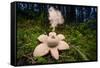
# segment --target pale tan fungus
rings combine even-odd
[[[69,49],[69,45],[64,41],[65,38],[63,34],[58,34],[57,36],[55,32],[51,32],[50,31],[49,36],[43,34],[38,37],[38,39],[41,43],[42,41],[42,43],[38,45],[35,49],[33,53],[33,56],[37,57],[38,56],[43,56],[49,53],[50,52],[52,57],[57,60],[59,59],[59,54],[58,50],[64,50]]]

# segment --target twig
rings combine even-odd
[[[32,59],[34,58],[27,56],[29,55],[31,54],[28,54],[28,55],[24,55],[24,57],[25,57],[32,61],[32,64],[37,63]]]

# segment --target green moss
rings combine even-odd
[[[35,57],[34,60],[38,63],[47,63],[47,60],[43,57]]]
[[[59,34],[60,33],[64,34],[65,38],[66,38],[65,40],[70,46],[70,49],[68,50],[63,51],[59,51],[60,55],[60,56],[59,60],[56,60],[52,58],[50,54],[47,55],[42,57],[33,57],[31,54],[31,56],[36,63],[54,63],[65,62],[82,61],[87,61],[87,59],[90,60],[96,60],[96,29],[92,28],[90,25],[96,24],[96,21],[94,20],[89,21],[84,23],[82,23],[75,25],[58,25],[60,26],[56,28],[56,32]],[[47,17],[43,18],[44,14],[42,14],[34,20],[32,20],[21,18],[17,20],[17,59],[19,60],[23,58],[23,56],[33,52],[35,48],[39,43],[40,45],[40,43],[37,39],[38,36],[45,33],[46,34],[48,34],[52,29],[48,26],[50,26],[48,22],[47,23],[46,18]],[[74,48],[72,47],[71,46],[74,46]],[[30,61],[29,62],[30,64]]]

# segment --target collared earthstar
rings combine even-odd
[[[63,34],[58,34],[57,36],[55,32],[50,32],[49,35],[47,35],[43,34],[38,37],[38,40],[42,43],[38,45],[37,46],[34,51],[33,54],[34,58],[35,57],[43,56],[49,53],[50,52],[52,57],[57,60],[59,59],[59,50],[64,50],[69,49],[69,45],[64,41],[65,38]]]

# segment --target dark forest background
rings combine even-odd
[[[24,2],[19,2],[17,3],[16,4],[16,8],[17,32],[17,65],[37,64],[52,63],[72,62],[77,61],[93,61],[97,59],[96,56],[96,38],[97,20],[97,7],[93,6],[83,6],[67,5],[49,4],[31,3]],[[69,44],[71,48],[70,50],[62,51],[60,53],[60,58],[59,60],[55,60],[48,54],[47,56],[39,57],[34,57],[32,56],[32,52],[33,52],[35,47],[39,44],[39,41],[37,39],[38,36],[44,33],[44,34],[48,34],[51,30],[48,18],[48,10],[51,6],[55,8],[56,9],[60,10],[65,20],[63,25],[58,25],[60,26],[56,28],[56,32],[59,33],[61,33],[65,35],[66,39],[65,41]]]
[[[17,12],[19,12],[18,15],[20,15],[29,19],[33,19],[34,21],[34,17],[35,18],[41,14],[43,11],[47,16],[48,14],[48,10],[50,7],[51,6],[61,11],[62,15],[63,15],[65,20],[66,20],[67,23],[74,22],[74,23],[77,22],[75,23],[81,22],[85,22],[91,19],[96,19],[97,17],[97,7],[85,6],[79,6],[69,5],[65,6],[67,5],[62,5],[48,4],[42,4],[34,3],[36,4],[28,3],[17,3]]]

